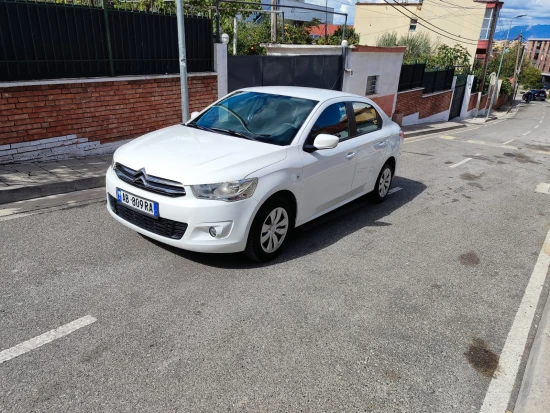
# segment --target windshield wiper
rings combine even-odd
[[[199,125],[197,124],[186,124],[188,125],[184,125],[191,128],[194,128],[202,130],[209,131],[210,129]]]
[[[224,133],[233,136],[243,138],[249,140],[256,141],[258,140],[254,138],[239,132],[220,128],[212,127],[208,130]]]

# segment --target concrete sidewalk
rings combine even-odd
[[[111,163],[112,155],[82,158],[55,161],[0,165],[0,204],[4,204],[24,200],[87,189],[100,187],[104,185],[105,173]]]

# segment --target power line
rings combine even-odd
[[[459,36],[445,30],[431,23],[427,23],[439,30],[450,35],[457,37],[461,40],[465,40],[475,42],[476,45],[478,40],[479,39],[475,39],[463,38]],[[410,18],[410,16],[408,16],[404,13],[391,4],[386,0],[384,0],[385,2],[386,3],[390,5],[401,13]],[[411,11],[407,10],[410,13],[419,19],[427,22],[427,20],[422,18]],[[420,23],[417,24],[419,24],[426,28],[435,32],[433,29],[428,28]],[[436,32],[436,33],[448,38],[447,36],[441,34]],[[397,4],[396,0],[392,0],[396,3]],[[449,38],[451,39],[456,41],[456,39]]]
[[[434,30],[417,21],[417,23],[428,30],[432,31],[437,34],[441,36],[445,37],[451,40],[456,41],[467,44],[476,45],[478,40],[463,38],[446,31],[433,24],[429,22],[427,23],[446,33],[459,38],[459,40],[450,37],[437,32]],[[410,16],[400,10],[396,7],[391,4],[386,0],[383,1],[395,9],[400,13],[409,18],[412,18]],[[409,11],[413,15],[419,20],[428,21],[426,20]],[[476,43],[471,43],[467,41],[475,42]]]
[[[467,16],[474,16],[478,14],[478,13],[459,14],[454,12],[444,15],[440,15],[440,17],[442,17],[448,15],[452,15],[457,17],[469,24],[477,29],[481,30],[481,28],[479,24],[479,22],[475,22],[469,19],[465,18]],[[424,0],[424,2],[428,2],[436,6],[439,6],[436,1],[432,0]],[[475,10],[477,9],[471,8],[459,7],[466,10]],[[446,9],[449,8],[453,8],[448,6],[444,8]]]
[[[449,8],[456,8],[472,10],[478,10],[482,8],[485,9],[485,7],[468,7],[462,6],[452,2],[453,1],[438,0],[441,2],[452,6],[446,6]],[[425,1],[427,0],[423,0]],[[436,3],[435,1],[434,3]]]

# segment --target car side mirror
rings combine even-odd
[[[339,142],[339,137],[333,135],[325,134],[319,134],[314,140],[313,145],[316,149],[320,150],[327,149],[331,149],[336,148]]]
[[[200,112],[195,111],[193,112],[192,112],[190,116],[190,120],[192,120],[197,117],[200,113]]]
[[[338,136],[331,135],[327,134],[318,134],[314,140],[313,144],[307,143],[303,146],[304,151],[310,153],[314,152],[318,150],[328,149],[332,149],[336,147],[340,140]]]

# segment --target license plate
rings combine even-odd
[[[129,207],[139,211],[149,216],[158,217],[159,212],[158,203],[139,197],[118,188],[116,190],[118,202]]]

